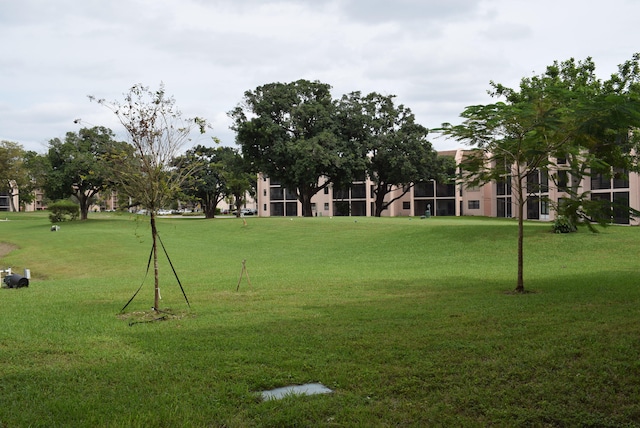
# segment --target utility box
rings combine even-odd
[[[28,279],[20,275],[16,274],[12,274],[5,276],[4,280],[3,280],[7,287],[10,288],[17,288],[28,287],[29,283]]]

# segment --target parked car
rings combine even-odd
[[[257,210],[248,208],[244,208],[240,210],[241,214],[246,216],[249,215],[257,215]],[[231,212],[232,215],[236,215],[237,214],[237,210],[235,210]]]

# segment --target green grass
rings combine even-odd
[[[533,293],[518,296],[507,292],[515,287],[517,226],[514,221],[477,218],[248,218],[246,228],[239,219],[160,219],[160,234],[191,303],[189,310],[165,258],[160,266],[162,306],[180,315],[167,321],[133,324],[154,304],[151,273],[123,317],[117,314],[143,281],[151,244],[148,219],[114,214],[91,214],[88,222],[62,223],[60,232],[50,232],[46,214],[7,214],[8,221],[0,223],[0,241],[19,246],[0,260],[0,268],[31,269],[30,288],[0,290],[2,320],[0,324],[0,426],[169,426],[281,427],[286,426],[640,426],[640,293],[637,258],[640,228],[610,227],[597,234],[552,235],[549,224],[527,223],[525,229],[525,287]],[[334,394],[261,402],[256,393],[262,390],[317,381],[335,390]],[[245,278],[235,292],[244,259],[252,286]]]

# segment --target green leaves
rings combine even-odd
[[[299,80],[291,83],[271,83],[246,92],[243,102],[228,114],[234,119],[234,129],[237,133],[236,141],[241,147],[243,155],[255,170],[281,182],[287,188],[296,192],[303,205],[303,215],[311,215],[311,197],[320,190],[319,180],[323,176],[334,182],[352,181],[359,164],[364,164],[353,138],[354,128],[339,121],[344,115],[332,98],[329,85],[316,81]]]

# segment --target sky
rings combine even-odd
[[[0,0],[0,139],[19,143],[27,150],[45,153],[49,141],[84,127],[107,126],[121,139],[127,139],[113,112],[89,99],[88,95],[119,102],[133,85],[140,84],[156,90],[162,82],[185,117],[204,117],[214,126],[207,135],[194,138],[191,144],[213,145],[212,135],[220,139],[223,145],[236,146],[227,113],[241,102],[244,92],[271,82],[288,83],[299,79],[316,80],[331,85],[334,98],[356,91],[396,96],[396,102],[410,108],[421,125],[435,129],[445,122],[456,124],[466,106],[496,102],[487,93],[491,81],[516,88],[522,78],[540,74],[555,61],[594,59],[597,75],[604,80],[640,49],[640,0],[581,1],[577,0],[283,0]],[[459,144],[434,134],[428,137],[437,151],[458,148]]]

